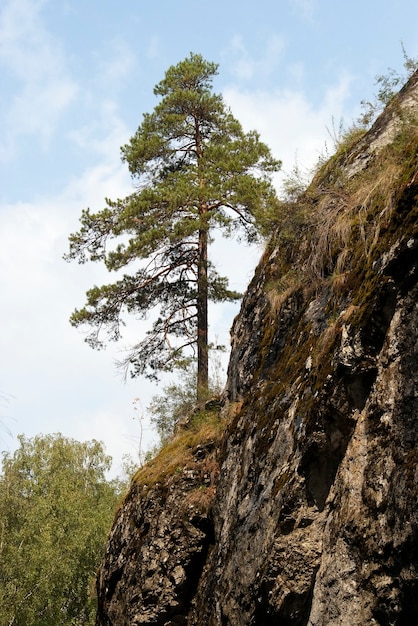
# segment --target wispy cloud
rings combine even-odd
[[[136,62],[136,58],[132,50],[124,41],[119,38],[110,41],[107,47],[107,51],[106,58],[100,57],[98,65],[98,75],[101,83],[105,84],[107,88],[111,84],[113,92],[118,85],[133,75]]]
[[[117,346],[111,346],[106,356],[91,350],[84,344],[82,335],[70,326],[68,319],[73,309],[83,304],[86,290],[94,285],[109,282],[111,278],[104,268],[96,264],[79,265],[65,263],[61,255],[68,250],[68,235],[79,228],[78,220],[82,208],[89,206],[98,210],[103,207],[103,196],[122,197],[129,191],[129,176],[115,153],[113,158],[101,159],[93,166],[87,167],[81,176],[72,178],[59,194],[34,199],[28,202],[13,202],[0,206],[0,266],[8,270],[0,273],[0,290],[2,297],[0,325],[8,330],[0,335],[0,352],[3,356],[0,372],[1,390],[15,396],[8,412],[12,421],[6,425],[15,433],[24,432],[29,436],[42,432],[60,431],[69,436],[104,438],[113,457],[119,459],[123,451],[131,448],[134,456],[136,448],[131,446],[129,438],[138,436],[138,425],[132,421],[131,401],[145,387],[150,395],[145,383],[122,385],[115,372],[114,359],[120,357]],[[99,401],[91,400],[98,394]]]
[[[97,160],[108,162],[119,158],[121,145],[128,140],[131,133],[122,119],[119,114],[118,107],[115,101],[110,99],[105,98],[96,105],[96,115],[93,121],[90,117],[89,122],[68,131],[68,137],[70,141],[76,145],[78,149],[87,152],[94,152]]]
[[[314,17],[315,11],[315,0],[289,0],[296,14],[300,17],[308,21],[312,21]]]
[[[161,43],[160,38],[155,35],[153,36],[152,36],[148,44],[147,51],[147,57],[150,59],[156,59],[161,53]]]
[[[268,144],[276,157],[283,160],[283,169],[288,172],[293,168],[296,158],[302,168],[311,168],[317,161],[325,145],[325,140],[329,138],[327,130],[331,125],[333,119],[339,120],[343,115],[346,101],[349,95],[351,81],[348,76],[343,75],[335,85],[331,85],[324,92],[322,99],[315,106],[302,90],[248,91],[231,87],[224,90],[224,96],[233,113],[241,122],[246,130],[255,129],[260,133],[262,140]]]
[[[282,58],[285,45],[283,39],[277,36],[272,37],[266,44],[261,55],[255,56],[251,54],[242,37],[237,34],[232,40],[224,55],[228,60],[237,79],[242,80],[250,80],[257,76],[265,77],[271,75],[276,69]]]
[[[17,151],[17,141],[19,137],[29,134],[38,136],[42,147],[46,148],[58,124],[60,117],[77,95],[77,84],[68,74],[65,65],[65,59],[59,44],[45,27],[42,17],[42,9],[46,4],[45,0],[4,0],[0,13],[0,65],[3,69],[5,89],[0,97],[0,109],[4,120],[0,132],[0,160],[10,160]],[[14,98],[8,99],[7,80],[13,85]]]

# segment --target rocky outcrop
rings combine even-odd
[[[209,435],[199,443],[189,440],[187,461],[154,481],[138,474],[116,518],[98,578],[98,626],[186,624],[190,626],[308,626],[410,625],[418,622],[418,279],[418,129],[415,115],[418,74],[414,76],[368,134],[351,146],[346,144],[316,176],[309,190],[288,211],[275,232],[250,284],[232,331],[232,351],[220,422],[226,427],[222,437]]]
[[[97,581],[100,600],[97,623],[109,625],[136,624],[185,624],[188,611],[205,563],[209,548],[213,541],[213,524],[208,515],[215,492],[214,486],[219,469],[214,452],[214,441],[210,440],[193,445],[189,456],[182,454],[179,458],[180,465],[164,474],[166,467],[161,468],[162,476],[156,479],[155,475],[146,471],[133,482],[131,489],[117,515]]]

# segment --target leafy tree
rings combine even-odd
[[[102,444],[96,441],[81,443],[56,434],[29,439],[19,436],[20,448],[12,455],[4,452],[0,480],[0,621],[2,625],[32,626],[81,625],[94,624],[95,608],[94,579],[107,534],[110,529],[119,492],[117,483],[108,482],[104,476],[110,465],[110,458],[104,454]]]
[[[227,279],[219,275],[208,258],[208,247],[213,229],[220,229],[228,237],[238,229],[250,241],[257,237],[257,224],[276,201],[270,175],[280,168],[280,162],[272,158],[270,151],[255,131],[245,133],[224,103],[222,96],[212,93],[212,82],[219,66],[191,53],[185,60],[169,68],[163,80],[155,86],[154,93],[162,99],[151,114],[145,114],[136,133],[121,150],[136,185],[135,191],[124,199],[106,200],[106,208],[97,213],[83,210],[80,231],[70,236],[70,249],[65,258],[103,262],[109,271],[120,271],[135,264],[131,271],[113,283],[88,290],[86,307],[72,313],[71,322],[74,326],[86,325],[91,328],[86,340],[94,348],[102,347],[101,330],[107,330],[109,340],[119,340],[125,311],[142,318],[159,308],[159,313],[145,337],[133,347],[123,365],[133,376],[144,374],[154,379],[157,371],[167,371],[189,364],[191,351],[197,350],[197,393],[205,395],[208,387],[208,302],[233,301],[241,296],[229,289]]]

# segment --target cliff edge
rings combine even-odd
[[[418,623],[418,281],[418,77],[416,73],[362,138],[350,137],[318,172],[308,190],[294,202],[282,206],[275,230],[247,291],[232,330],[232,346],[227,383],[221,407],[211,407],[203,423],[189,425],[151,465],[139,471],[117,515],[98,577],[98,626],[168,625],[233,626],[318,626],[409,625]]]

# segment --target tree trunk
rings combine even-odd
[[[209,380],[208,369],[208,236],[207,205],[203,196],[200,201],[199,212],[200,221],[198,247],[198,282],[197,305],[197,401],[199,405],[203,405],[208,395]],[[195,142],[197,159],[199,188],[203,191],[204,185],[204,179],[202,169],[202,162],[203,150],[199,116],[195,116]]]
[[[197,397],[198,403],[202,403],[207,399],[208,391],[208,382],[209,378],[208,373],[208,278],[207,274],[208,262],[208,231],[206,227],[199,230],[199,248],[198,271],[197,317],[198,334],[197,339]]]

